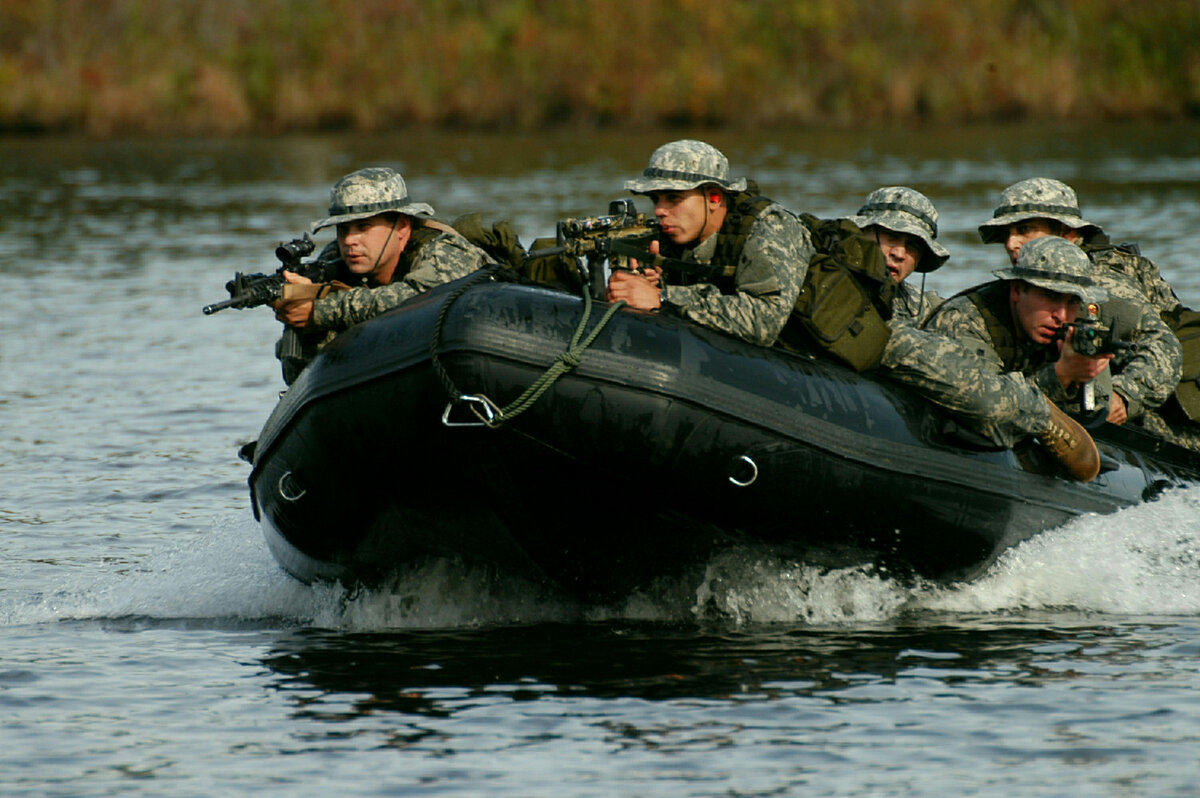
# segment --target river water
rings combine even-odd
[[[0,140],[0,784],[5,795],[436,795],[440,796],[1195,795],[1200,770],[1200,489],[1182,490],[1109,517],[1085,517],[1026,542],[969,585],[902,585],[860,570],[824,572],[746,551],[722,556],[697,583],[599,608],[546,601],[534,588],[441,562],[410,574],[388,593],[301,586],[279,570],[252,519],[237,444],[255,438],[282,386],[271,350],[278,326],[266,309],[200,315],[234,271],[272,271],[273,249],[323,213],[329,183],[369,163],[400,166],[415,198],[430,201],[445,219],[470,211],[511,218],[525,241],[551,233],[558,217],[601,213],[666,135],[610,133],[511,137],[474,135],[155,141]],[[1007,183],[1036,174],[1063,178],[1080,192],[1085,216],[1121,240],[1138,240],[1188,305],[1200,304],[1193,231],[1200,225],[1200,140],[1196,126],[979,129],[886,133],[711,134],[734,166],[788,206],[826,216],[849,214],[877,185],[912,184],[936,201],[951,263],[928,280],[943,296],[985,279],[1005,258],[975,235]]]

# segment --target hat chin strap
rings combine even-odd
[[[387,237],[378,254],[376,260],[368,274],[371,275],[375,274],[384,253],[385,253],[391,238],[394,233],[400,217],[397,215]]]

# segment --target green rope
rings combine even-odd
[[[567,349],[559,355],[543,375],[526,389],[517,399],[498,411],[497,419],[491,426],[496,426],[515,417],[533,405],[559,377],[578,366],[581,361],[581,356],[616,312],[628,303],[622,300],[613,303],[589,334],[581,340],[592,310],[592,298],[590,292],[585,289],[583,314]]]

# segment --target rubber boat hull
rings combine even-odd
[[[284,395],[258,437],[249,481],[254,508],[274,557],[298,579],[380,584],[399,569],[433,556],[478,560],[550,584],[584,599],[606,599],[700,562],[725,545],[759,545],[818,562],[869,561],[894,571],[939,579],[969,578],[1014,544],[1084,513],[1108,513],[1155,497],[1165,488],[1196,483],[1200,468],[1197,456],[1136,429],[1105,425],[1096,432],[1105,471],[1088,485],[1063,479],[1036,443],[1005,450],[973,445],[943,414],[903,388],[863,376],[823,358],[752,346],[669,315],[623,310],[615,314],[572,370],[560,377],[530,408],[496,428],[483,426],[468,406],[448,404],[451,389],[505,406],[541,377],[570,342],[585,311],[582,297],[535,287],[488,281],[440,288],[337,337]],[[443,379],[431,365],[431,344],[438,318]],[[596,303],[589,329],[607,306]]]

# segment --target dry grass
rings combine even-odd
[[[223,0],[0,0],[0,131],[79,131],[96,136],[123,134],[228,134],[338,128],[368,131],[409,125],[528,129],[553,125],[847,126],[1008,119],[1181,118],[1200,112],[1200,0],[1154,3],[1127,0],[806,0],[709,3],[696,0]]]

